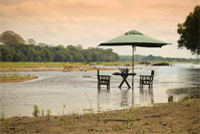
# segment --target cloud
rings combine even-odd
[[[189,14],[188,11],[192,11],[195,6],[198,5],[198,1],[196,0],[172,0],[150,0],[152,1],[146,0],[135,0],[133,4],[134,4],[135,7],[139,7],[137,8],[133,8],[132,10],[133,16],[137,18],[138,19],[147,19],[158,20],[162,21],[163,20],[167,21],[176,20],[180,20],[181,16],[185,15],[185,16]],[[179,4],[176,4],[177,3]]]
[[[62,6],[68,8],[66,7],[79,8],[85,8],[89,9],[87,8],[100,9],[98,8],[105,9],[115,9],[122,8],[122,4],[116,0],[52,0],[50,3],[51,6],[60,6],[58,7]]]
[[[9,19],[10,21],[14,20],[19,21],[38,21],[50,23],[53,22],[63,21],[67,21],[68,20],[66,16],[62,16],[62,14],[61,14],[55,10],[39,2],[35,2],[32,1],[28,2],[23,2],[25,3],[9,6],[1,5],[1,13],[0,13],[2,17],[3,21]]]
[[[99,17],[95,17],[92,16],[88,17],[73,17],[72,16],[71,21],[78,22],[111,22],[112,20],[108,18]]]

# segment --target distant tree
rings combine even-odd
[[[85,50],[83,50],[83,54],[86,62],[88,62],[88,63],[92,61],[92,51],[87,49]]]
[[[21,61],[26,61],[26,59],[27,59],[25,55],[23,55],[20,51],[18,52],[16,54],[16,51],[13,55],[12,61],[16,62]]]
[[[46,46],[48,44],[41,42],[37,44],[40,46]]]
[[[67,50],[71,56],[73,60],[71,61],[76,62],[84,62],[85,60],[82,49],[82,47],[78,46],[68,45],[67,48]]]
[[[199,30],[200,32],[199,23],[200,25],[199,21],[200,11],[200,7],[199,5],[195,7],[193,12],[192,12],[187,16],[186,21],[182,24],[179,23],[178,25],[178,29],[177,31],[180,36],[180,39],[178,41],[178,48],[182,48],[185,47],[193,53],[191,54],[200,54],[200,44],[199,39],[200,37]]]
[[[2,61],[12,61],[13,55],[12,54],[12,50],[6,46],[1,46],[0,50],[2,55]]]
[[[45,60],[48,61],[53,61],[53,56],[51,50],[50,52],[50,48],[49,50],[47,46],[45,50],[44,48]]]
[[[76,45],[75,47],[80,50],[83,50],[83,46],[79,44],[80,45]]]
[[[19,35],[15,33],[12,31],[7,31],[3,32],[0,36],[0,42],[6,45],[19,44],[24,44],[25,42],[23,38]]]
[[[30,44],[35,45],[36,45],[36,41],[34,39],[30,38],[27,40],[27,44],[32,45]]]

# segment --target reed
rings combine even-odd
[[[33,79],[38,78],[37,76],[27,75],[19,75],[15,74],[11,75],[3,74],[5,75],[0,75],[0,83],[4,83],[19,82]]]

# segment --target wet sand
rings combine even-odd
[[[33,133],[52,133],[54,134],[59,133],[63,134],[64,133],[80,134],[95,133],[122,134],[120,133],[141,134],[153,134],[157,133],[170,134],[186,134],[190,133],[192,134],[196,134],[200,132],[200,99],[188,99],[181,102],[171,102],[167,104],[155,104],[150,107],[145,107],[133,108],[125,110],[112,111],[94,114],[90,111],[86,111],[83,115],[79,115],[75,113],[69,116],[54,116],[46,117],[46,110],[44,116],[36,117],[16,117],[3,119],[1,122],[1,133],[18,133],[22,134]]]

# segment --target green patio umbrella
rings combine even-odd
[[[132,59],[132,71],[134,74],[134,50],[136,46],[139,47],[161,47],[168,44],[172,44],[164,41],[159,40],[146,36],[139,32],[134,30],[132,30],[127,32],[124,35],[120,36],[105,42],[99,44],[99,46],[132,46],[133,50]],[[133,90],[133,85],[134,81],[133,80],[133,75],[132,78],[132,88]]]

